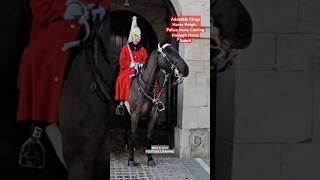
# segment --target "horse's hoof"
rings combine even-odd
[[[136,165],[136,163],[134,161],[128,160],[128,166],[132,167]]]
[[[156,165],[154,160],[149,160],[148,162],[148,166],[155,167],[153,166],[157,166]]]

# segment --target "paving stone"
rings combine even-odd
[[[205,172],[198,164],[195,160],[191,159],[181,159],[172,155],[158,155],[156,154],[152,156],[156,162],[156,167],[151,167],[147,166],[147,158],[142,149],[137,149],[135,153],[135,160],[138,164],[134,167],[127,167],[127,160],[128,156],[127,153],[123,153],[111,154],[110,159],[110,180],[132,180],[136,179],[143,180],[150,180],[148,179],[157,180],[182,180],[189,179],[187,180],[209,179],[209,176]],[[201,170],[205,173],[203,175],[198,173],[202,171]],[[192,173],[196,173],[195,177]]]

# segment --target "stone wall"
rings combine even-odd
[[[201,26],[206,27],[206,31],[200,34],[201,38],[192,40],[192,44],[179,44],[179,52],[189,65],[190,70],[190,74],[178,88],[178,124],[175,130],[175,147],[177,154],[181,157],[210,157],[210,87],[210,41],[210,36],[209,38],[210,30],[210,5],[209,0],[171,0],[172,3],[178,15],[201,15]]]
[[[271,0],[267,1],[247,0],[241,0],[252,15],[254,29],[253,44],[246,50],[242,51],[236,61],[234,66],[230,71],[223,73],[218,76],[217,102],[216,179],[223,180],[313,180],[320,179],[320,60],[320,25],[319,21],[320,13],[320,0]]]

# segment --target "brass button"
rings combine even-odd
[[[70,24],[70,28],[73,29],[77,28],[76,27],[76,25],[74,24]]]
[[[57,82],[55,83],[59,82],[59,77],[55,76],[54,78],[54,82]]]

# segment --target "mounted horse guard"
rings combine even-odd
[[[176,49],[171,44],[159,42],[157,47],[148,57],[144,48],[138,45],[141,37],[141,32],[137,24],[136,17],[133,17],[129,36],[128,40],[128,44],[124,45],[121,51],[119,59],[120,71],[116,84],[116,95],[115,100],[119,100],[121,101],[116,110],[116,115],[123,115],[125,110],[123,105],[125,105],[131,117],[131,132],[128,136],[129,148],[128,146],[129,153],[128,166],[132,166],[136,165],[134,158],[134,153],[136,138],[136,131],[139,119],[145,119],[148,121],[147,140],[147,148],[151,149],[153,129],[158,116],[158,112],[165,110],[164,104],[160,100],[161,90],[169,86],[173,86],[179,84],[183,81],[183,77],[187,77],[189,73],[189,69],[187,64],[180,56]],[[156,164],[152,157],[152,154],[147,154],[148,160],[148,166],[155,166]],[[160,87],[157,81],[161,71],[164,75],[164,81]],[[176,81],[169,85],[167,80],[170,75],[175,75]]]
[[[102,22],[105,17],[106,12],[109,8],[109,4],[108,0],[92,0],[92,3],[85,4],[79,0],[60,0],[43,2],[38,0],[31,0],[31,7],[34,15],[33,28],[31,32],[30,45],[25,50],[21,67],[19,74],[18,86],[20,90],[20,97],[17,117],[17,121],[32,119],[32,135],[22,146],[20,151],[18,163],[21,167],[28,168],[35,168],[40,169],[45,167],[45,163],[46,152],[44,146],[40,141],[42,134],[47,131],[49,126],[58,122],[57,114],[59,101],[58,95],[60,92],[53,88],[55,92],[41,92],[43,100],[29,88],[28,80],[32,79],[40,82],[40,86],[50,86],[50,82],[42,82],[50,79],[45,79],[38,80],[42,75],[35,76],[30,72],[31,64],[35,71],[43,73],[53,73],[41,71],[35,68],[49,68],[42,65],[37,54],[38,59],[33,58],[34,48],[46,48],[42,55],[48,56],[46,60],[55,67],[49,70],[54,69],[59,76],[55,76],[54,82],[60,86],[56,89],[62,89],[62,82],[66,61],[69,55],[68,50],[72,48],[77,47],[90,40],[90,37],[93,33],[91,27]],[[52,47],[45,45],[49,43],[44,39],[36,38],[41,30],[47,33],[55,33],[60,36],[53,41],[53,50],[50,51]],[[83,26],[85,33],[82,39],[75,40]],[[48,103],[45,95],[49,96],[52,103],[50,107],[46,107],[50,102]],[[31,104],[35,106],[31,113],[27,106]],[[58,156],[66,167],[63,157]],[[65,9],[63,14],[58,13],[61,9]],[[40,8],[47,8],[48,11],[44,11]],[[49,27],[41,27],[47,23]],[[46,127],[38,124],[45,123]],[[49,77],[51,75],[45,75],[41,74],[45,77]],[[89,21],[94,23],[95,25],[90,24]],[[30,61],[35,61],[33,65]],[[80,26],[76,26],[77,22]],[[30,99],[34,100],[31,103]],[[30,96],[32,93],[32,99]]]
[[[139,74],[148,57],[148,55],[144,47],[140,44],[141,36],[141,31],[137,24],[137,17],[133,15],[132,20],[131,27],[129,35],[127,44],[122,47],[119,57],[120,70],[119,75],[117,79],[116,86],[116,93],[115,100],[121,101],[120,102],[116,109],[116,114],[123,116],[125,111],[124,105],[130,114],[130,106],[128,102],[128,97],[131,83],[133,78]],[[160,109],[161,111],[164,110],[164,104],[160,101],[158,95],[157,102],[161,108]],[[156,82],[155,91],[158,91],[157,83]]]

